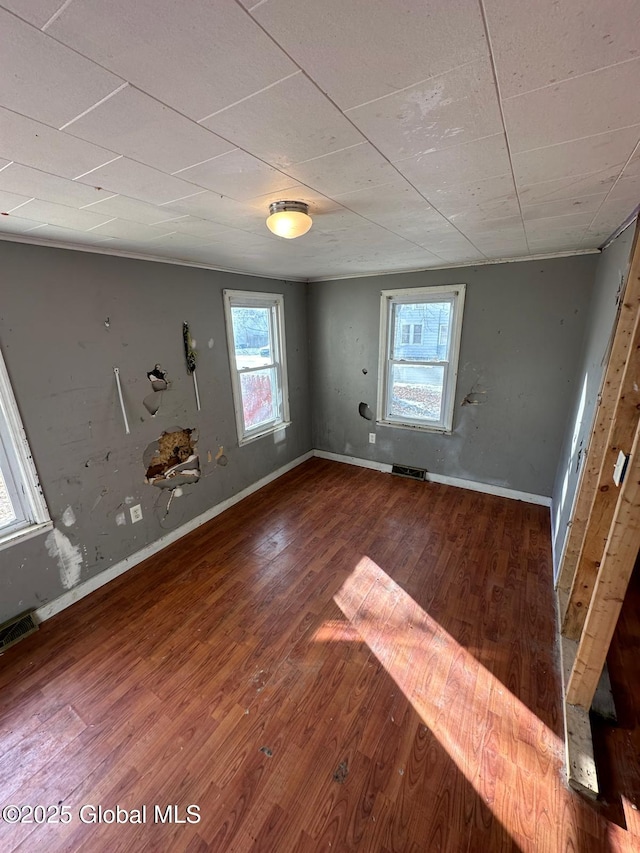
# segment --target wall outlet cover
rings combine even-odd
[[[143,516],[141,506],[140,504],[130,507],[131,522],[135,523],[142,520]]]

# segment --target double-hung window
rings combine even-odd
[[[15,399],[3,359],[0,353],[0,548],[50,528],[51,523]]]
[[[381,299],[379,384],[378,389],[378,421],[383,424],[447,432],[452,430],[453,413],[465,291],[465,284],[420,288],[382,292]]]
[[[226,322],[235,410],[239,442],[242,444],[286,426],[289,421],[289,410],[284,329],[284,297],[280,294],[270,294],[225,290],[224,297]]]

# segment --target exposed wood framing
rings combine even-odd
[[[635,307],[635,320],[617,401],[602,460],[583,541],[563,625],[563,634],[572,639],[579,639],[585,620],[609,531],[619,497],[619,491],[613,481],[613,470],[620,449],[628,455],[634,439],[640,408],[640,301]],[[640,279],[640,270],[636,276]]]
[[[588,710],[591,705],[616,625],[630,578],[640,549],[640,416],[636,415],[636,431],[626,475],[621,487],[614,515],[577,652],[571,675],[567,686],[566,703]]]
[[[558,578],[558,590],[567,593],[571,590],[576,569],[584,541],[588,521],[607,444],[607,440],[615,409],[640,301],[640,221],[636,228],[627,280],[621,300],[612,343],[587,452],[580,476],[576,501],[570,524],[567,542]],[[562,608],[560,617],[564,618],[566,610]]]

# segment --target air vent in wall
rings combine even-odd
[[[422,481],[426,480],[426,475],[427,473],[425,469],[420,469],[396,464],[392,464],[392,473],[401,476]]]
[[[22,614],[0,625],[0,654],[20,640],[33,633],[38,629],[38,625],[35,621],[33,611]]]

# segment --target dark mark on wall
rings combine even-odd
[[[368,370],[365,368],[363,368],[362,371],[363,375],[367,375],[368,374]]]
[[[369,406],[364,402],[360,402],[359,407],[359,413],[361,417],[372,422],[373,418],[373,414]]]

